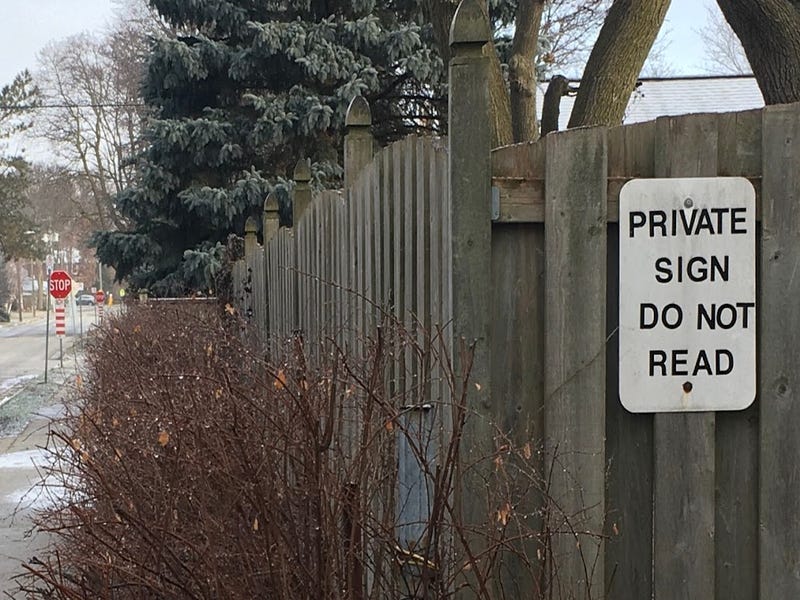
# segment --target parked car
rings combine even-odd
[[[75,302],[77,306],[94,306],[96,302],[94,296],[90,293],[78,293],[75,298]]]

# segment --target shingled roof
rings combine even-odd
[[[631,97],[626,110],[624,123],[632,123],[653,120],[660,116],[674,116],[695,113],[740,111],[764,107],[764,100],[754,77],[750,75],[741,76],[701,76],[666,78],[642,78]],[[559,129],[565,129],[573,106],[574,97],[565,97],[561,100],[559,123]],[[537,111],[541,114],[542,101],[548,82],[540,82],[537,92]],[[572,86],[577,86],[580,82],[573,82]]]

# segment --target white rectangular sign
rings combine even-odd
[[[637,179],[626,183],[620,191],[619,304],[619,386],[621,403],[631,412],[716,411],[744,409],[754,401],[756,388],[755,190],[746,178]]]

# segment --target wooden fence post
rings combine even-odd
[[[251,216],[246,220],[245,227],[244,245],[245,249],[245,259],[252,257],[258,247],[257,236],[258,225],[256,219]]]
[[[270,192],[264,203],[263,214],[263,236],[265,249],[270,240],[277,234],[279,227],[279,209],[277,199],[274,192]]]
[[[485,529],[490,508],[487,504],[489,482],[493,466],[492,460],[494,452],[490,368],[489,330],[491,287],[491,134],[489,127],[488,76],[488,59],[482,55],[482,47],[491,39],[489,26],[479,0],[463,0],[455,12],[450,32],[451,59],[449,69],[449,181],[451,204],[451,240],[454,365],[457,378],[465,366],[462,344],[475,347],[469,382],[463,395],[456,388],[454,402],[465,400],[467,420],[461,443],[461,480],[456,493],[465,528]],[[472,552],[480,552],[481,539],[472,539]],[[465,587],[462,597],[473,597],[477,591]],[[484,568],[482,564],[470,565],[472,572]]]
[[[345,122],[346,132],[344,143],[344,182],[345,190],[349,190],[355,181],[362,169],[372,161],[374,149],[374,139],[371,132],[372,120],[370,108],[365,98],[356,95],[351,101],[347,111]]]
[[[584,128],[546,136],[545,239],[546,268],[545,279],[545,397],[546,473],[552,485],[547,491],[550,523],[553,598],[589,598],[604,596],[604,544],[601,538],[605,517],[605,474],[606,276],[607,230],[606,221],[607,133],[605,128]]]
[[[294,172],[293,177],[295,184],[293,191],[292,205],[293,209],[292,218],[293,227],[296,228],[300,220],[307,210],[311,202],[311,189],[310,185],[311,175],[310,167],[308,159],[300,159],[297,163]]]
[[[767,107],[763,113],[763,180],[762,189],[761,286],[759,301],[760,374],[758,392],[760,408],[759,544],[760,598],[800,598],[800,528],[797,521],[800,508],[800,436],[798,432],[800,420],[800,355],[797,338],[800,327],[800,305],[797,300],[800,289],[798,232],[800,228],[800,111],[797,104]]]
[[[715,593],[715,528],[715,488],[716,476],[715,439],[715,413],[711,412],[683,413],[658,413],[654,415],[654,594],[656,598],[715,598]],[[699,114],[679,118],[663,117],[656,120],[655,173],[657,177],[681,177],[716,176],[718,171],[717,114]]]
[[[374,139],[371,132],[372,121],[370,108],[366,100],[361,96],[355,96],[350,102],[345,121],[346,133],[344,141],[344,176],[347,230],[341,232],[346,238],[347,255],[346,274],[346,289],[343,293],[344,308],[342,315],[344,327],[348,333],[346,344],[355,352],[361,345],[362,332],[358,331],[362,313],[362,299],[358,297],[359,289],[359,274],[363,266],[358,263],[359,250],[358,243],[359,226],[358,221],[359,212],[355,200],[356,194],[355,183],[362,170],[373,161]]]

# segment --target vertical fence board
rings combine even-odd
[[[430,291],[430,312],[431,360],[432,360],[430,397],[436,411],[439,430],[438,438],[433,438],[440,448],[447,447],[449,433],[452,429],[452,423],[447,383],[441,347],[450,348],[450,344],[443,344],[438,332],[448,331],[444,287],[449,284],[446,279],[443,262],[448,241],[445,237],[445,213],[449,211],[447,203],[447,155],[441,145],[443,140],[435,139],[431,141],[429,158],[430,164],[428,187],[429,238],[429,250],[430,254],[428,280]]]
[[[654,506],[654,595],[661,600],[691,598],[714,598],[715,579],[713,575],[716,561],[714,548],[715,512],[715,413],[659,413],[654,418],[655,493]],[[716,176],[717,171],[717,116],[701,114],[677,118],[664,117],[656,121],[655,169],[658,177]]]
[[[405,258],[406,244],[404,224],[405,220],[405,209],[403,189],[404,162],[405,154],[401,142],[396,142],[392,154],[394,175],[392,189],[393,219],[392,227],[394,232],[392,253],[393,261],[393,314],[398,324],[402,324],[406,309],[405,298]],[[394,349],[395,359],[393,366],[393,394],[405,394],[405,366],[401,346],[396,345]]]
[[[404,206],[403,210],[404,220],[401,226],[403,230],[404,248],[403,263],[402,268],[404,272],[404,287],[403,291],[404,303],[404,309],[402,320],[406,333],[412,341],[416,338],[417,298],[416,292],[417,282],[417,266],[416,261],[417,251],[415,230],[417,214],[416,179],[416,136],[409,136],[403,141],[404,169],[402,186]],[[418,374],[414,352],[410,344],[405,343],[404,364],[408,395],[405,402],[417,403],[416,394],[418,383]]]
[[[648,414],[633,414],[624,409],[619,400],[619,337],[618,333],[619,311],[619,229],[616,223],[609,223],[607,304],[606,455],[609,471],[606,505],[607,519],[606,533],[609,537],[606,546],[605,579],[611,598],[652,598],[653,415]],[[654,169],[654,122],[610,129],[608,133],[609,162],[608,166],[610,178],[635,177],[652,177]]]
[[[417,275],[416,290],[416,310],[418,322],[426,336],[431,330],[431,282],[429,277],[431,257],[431,235],[430,214],[431,192],[430,187],[431,179],[430,174],[432,157],[431,152],[430,139],[421,138],[417,141],[416,160],[416,189],[417,204],[415,229],[416,235],[416,271]]]
[[[384,263],[383,252],[383,198],[382,194],[384,177],[384,158],[379,154],[374,157],[373,167],[375,174],[373,178],[371,191],[372,217],[372,251],[373,255],[372,292],[374,305],[372,309],[372,322],[376,327],[382,323],[383,294],[383,279],[384,273],[382,268]]]
[[[543,468],[542,454],[537,451],[544,437],[544,255],[545,238],[544,227],[541,223],[526,224],[494,224],[492,232],[492,272],[490,284],[493,295],[491,305],[492,404],[498,428],[514,450],[510,456],[521,463],[510,491],[514,499],[516,518],[512,520],[511,536],[518,536],[525,542],[509,544],[509,551],[504,553],[500,564],[499,577],[506,599],[539,597],[536,592],[541,579],[539,555],[544,549],[532,535],[541,530],[542,522],[538,510],[542,501],[538,477]],[[545,145],[543,141],[518,149],[538,177],[543,178],[545,166]],[[493,175],[498,176],[501,166],[496,164]]]
[[[394,182],[393,173],[394,164],[393,147],[389,146],[382,151],[383,174],[381,210],[382,214],[382,278],[381,301],[383,309],[391,314],[393,299],[392,292],[394,281],[393,273],[394,257],[394,206],[392,200]]]
[[[758,490],[754,482],[758,481],[758,403],[754,403],[745,411],[721,412],[716,413],[716,511],[715,524],[716,600],[748,600],[758,596]],[[761,140],[762,124],[761,111],[738,112],[718,116],[718,174],[722,176],[757,176],[761,174]]]
[[[336,314],[335,319],[336,325],[335,338],[339,347],[342,348],[344,343],[344,322],[345,318],[344,295],[344,291],[346,284],[344,263],[346,262],[344,256],[347,236],[345,216],[347,195],[343,194],[340,202],[337,203],[335,214],[335,237],[336,241],[335,256],[336,286],[335,303],[336,301]]]
[[[552,486],[549,491],[555,505],[550,517],[554,533],[552,545],[556,571],[553,585],[557,593],[586,597],[599,595],[604,591],[603,548],[596,535],[603,531],[605,500],[605,445],[606,277],[606,180],[607,174],[606,129],[588,128],[546,137],[546,221],[545,238],[546,258],[545,323],[545,422],[548,461],[553,461]]]
[[[363,324],[363,335],[367,338],[373,335],[373,323],[372,316],[374,261],[373,236],[372,226],[373,222],[373,211],[372,196],[375,174],[374,168],[367,168],[364,184],[364,223],[362,224],[364,249],[363,276],[364,307]]]
[[[363,170],[356,184],[352,190],[354,206],[354,221],[352,225],[354,234],[354,244],[351,249],[355,256],[353,276],[354,287],[353,285],[354,295],[353,300],[355,309],[353,326],[354,332],[354,347],[360,360],[363,355],[364,347],[364,337],[366,333],[364,329],[364,318],[365,308],[364,304],[365,254],[365,237],[364,224],[366,219],[365,211],[366,197],[365,189],[366,179]]]
[[[760,426],[760,599],[800,598],[800,527],[797,522],[800,511],[800,384],[800,353],[796,344],[800,327],[800,278],[798,271],[800,252],[798,237],[800,230],[800,112],[795,105],[766,107],[763,114],[763,157],[761,279],[759,322],[761,375],[759,384]]]

